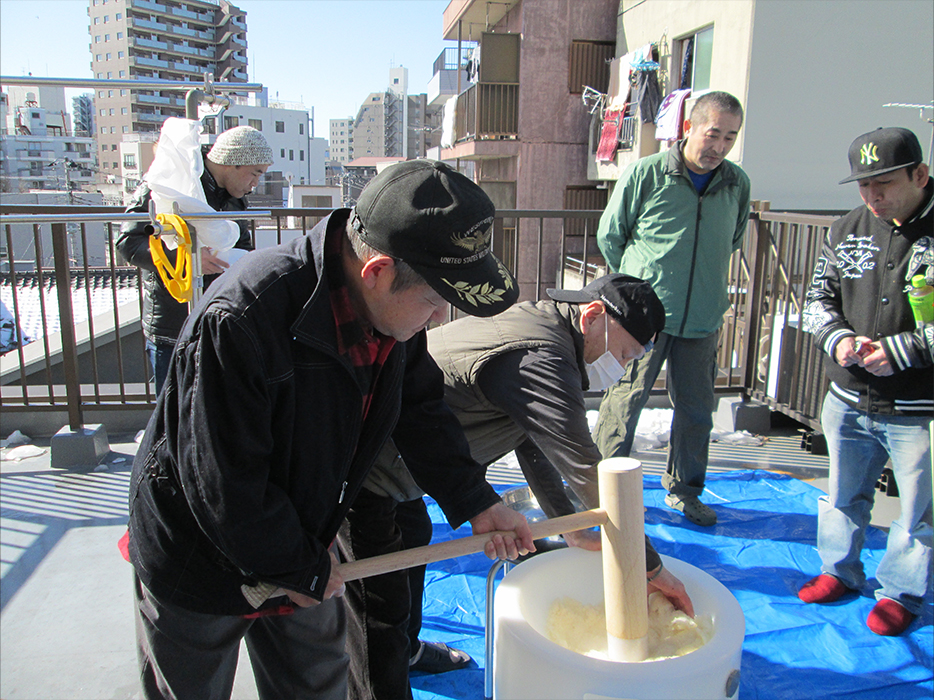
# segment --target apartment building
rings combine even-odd
[[[247,82],[246,13],[224,0],[89,0],[88,15],[92,75],[97,79],[158,79],[203,83],[205,73],[212,73],[216,82]],[[97,89],[94,99],[95,116],[102,174],[115,181],[120,169],[119,144],[125,135],[159,131],[164,120],[171,116],[185,117],[184,91],[115,89]]]
[[[659,82],[665,95],[682,88],[693,91],[684,108],[689,112],[692,100],[709,90],[724,90],[736,96],[745,107],[745,123],[728,158],[740,163],[750,177],[753,199],[770,200],[771,209],[826,212],[845,211],[861,203],[856,188],[836,184],[848,173],[847,150],[853,138],[881,126],[900,126],[916,132],[930,161],[932,87],[934,83],[934,4],[926,0],[863,0],[858,3],[799,0],[710,0],[703,2],[621,0],[615,54],[619,59],[650,45],[658,63]],[[633,131],[634,138],[625,140],[612,159],[598,164],[595,159],[596,144],[593,140],[588,158],[591,179],[613,185],[627,165],[639,158],[669,146],[657,140],[654,124],[644,124]],[[598,138],[602,128],[603,110],[594,114],[593,135]],[[892,58],[898,56],[910,63],[911,69],[893,69]],[[623,66],[619,84],[625,89],[628,66]],[[607,82],[598,90],[612,92]]]
[[[448,41],[471,42],[476,46],[469,60],[469,75],[461,75],[461,91],[457,96],[451,128],[442,138],[441,159],[458,162],[460,168],[486,191],[499,209],[603,209],[607,191],[587,178],[587,150],[590,116],[581,99],[586,85],[605,84],[609,73],[607,60],[614,57],[619,0],[515,0],[493,3],[477,0],[454,0],[443,14],[443,38]],[[515,267],[524,298],[535,297],[535,283],[543,289],[555,285],[557,272],[562,268],[561,252],[562,229],[568,232],[566,255],[580,256],[584,238],[573,221],[545,220],[539,249],[539,229],[529,220],[516,229],[494,231],[494,251],[508,264]]]
[[[329,120],[329,161],[332,163],[345,164],[353,159],[353,117],[334,119]]]
[[[401,157],[405,160],[426,156],[429,129],[427,125],[427,97],[425,93],[414,95],[408,95],[408,70],[403,67],[390,68],[389,85],[384,92],[370,94],[362,104],[352,125],[353,156],[350,160],[374,157]]]

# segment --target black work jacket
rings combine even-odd
[[[369,388],[360,385],[348,360],[337,352],[336,331],[323,255],[325,235],[342,235],[349,211],[339,209],[302,238],[253,253],[218,279],[183,326],[165,385],[135,459],[130,491],[130,555],[141,581],[162,599],[189,610],[212,614],[253,613],[239,586],[264,581],[321,599],[328,580],[331,564],[326,551],[386,438],[392,436],[421,486],[438,501],[454,528],[500,500],[471,456],[457,420],[444,403],[442,374],[428,354],[425,332],[393,347],[380,373],[365,420],[362,401]]]
[[[189,305],[178,301],[171,296],[157,273],[149,247],[150,234],[147,230],[148,224],[141,222],[136,224],[128,223],[123,225],[115,247],[127,261],[143,270],[143,284],[144,288],[142,324],[145,337],[153,342],[174,343],[189,312]],[[205,164],[201,180],[207,203],[216,211],[242,211],[247,209],[246,198],[234,198],[223,188],[219,186]],[[148,213],[152,192],[145,179],[137,189],[126,211],[130,213]],[[247,221],[237,221],[241,236],[233,247],[253,251],[253,244]],[[206,275],[203,279],[204,288],[208,287],[219,275]],[[166,250],[170,263],[175,263],[175,250]],[[207,147],[202,152],[202,158],[206,157]]]

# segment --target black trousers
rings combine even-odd
[[[347,650],[350,660],[348,683],[348,700],[396,700],[412,697],[409,681],[409,658],[417,647],[422,618],[425,565],[350,582],[343,598],[347,615]],[[424,501],[420,499],[400,503],[387,496],[380,496],[363,488],[357,497],[340,530],[337,541],[342,560],[351,561],[425,545],[431,541],[432,525]]]

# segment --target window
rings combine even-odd
[[[104,42],[109,42],[110,40],[110,34],[105,34],[104,37]]]
[[[100,92],[99,90],[98,97],[100,98],[104,98],[104,92],[102,89]]]
[[[112,79],[113,73],[112,71],[108,71],[106,75],[107,75],[107,79]]]
[[[123,126],[122,129],[122,133],[126,134],[129,133],[129,127],[127,126]]]
[[[94,25],[98,25],[100,22],[100,18],[98,17],[94,17],[93,19],[93,23]]]
[[[300,161],[304,161],[305,159],[305,157],[304,150],[300,150]]]
[[[289,151],[289,160],[292,161],[294,160],[294,152],[291,148]]]
[[[106,60],[112,60],[112,54],[113,53],[110,52],[106,53]]]
[[[114,108],[110,108],[109,111],[109,115],[111,116],[115,115],[115,110]]]
[[[119,168],[119,164],[118,162],[114,162],[112,163],[113,169],[117,169]]]
[[[106,134],[107,132],[107,128],[103,126],[101,128],[100,126],[101,134]],[[106,145],[104,145],[103,148],[106,149]]]
[[[282,148],[280,150],[280,156],[281,158],[285,158],[285,150],[286,149]]]
[[[262,119],[248,119],[248,125],[253,128],[259,130],[257,131],[262,131]]]
[[[304,124],[301,123],[300,122],[298,126],[299,130],[299,134],[302,135],[304,134]]]
[[[126,76],[126,71],[124,70],[120,70],[119,73],[119,77],[121,78],[125,78]]]
[[[124,107],[125,108],[121,108],[121,114],[123,115],[127,115],[128,113],[128,108]]]
[[[125,89],[121,89],[120,92],[120,96],[126,96],[128,93],[129,92]]]
[[[676,42],[676,49],[680,58],[680,78],[679,88],[691,88],[694,94],[710,89],[710,78],[712,57],[713,27],[711,26],[683,38]]]
[[[95,35],[94,38],[94,43],[99,43],[101,42],[101,38],[100,35]]]
[[[123,160],[124,164],[124,168],[130,169],[134,169],[137,167],[136,162],[136,158],[135,154],[125,154]]]
[[[99,62],[103,60],[103,55],[101,54],[96,54],[95,59],[95,60]]]
[[[106,109],[100,109],[100,116],[106,116]]]
[[[103,17],[103,21],[105,24],[109,22],[109,15],[106,15]]]
[[[239,117],[235,116],[224,116],[224,131],[234,127],[239,126]]]
[[[125,58],[125,52],[123,51],[118,51],[118,59],[122,59]]]
[[[582,94],[585,86],[589,86],[602,92],[606,90],[609,84],[609,62],[614,58],[615,46],[613,42],[582,41],[571,41],[568,80],[568,89],[571,94]]]
[[[118,21],[122,20],[122,13],[116,13],[115,18]]]
[[[103,79],[104,77],[104,76],[103,72],[98,72],[96,76],[98,80],[99,79]]]
[[[116,151],[117,149],[117,144],[113,143],[115,144],[111,144],[111,149],[112,151]]]
[[[113,92],[115,91],[112,90],[108,90],[108,97],[111,98],[114,96]]]
[[[117,32],[116,36],[117,40],[119,40],[123,39],[124,35],[123,32]]]
[[[116,133],[116,128],[115,126],[111,126],[110,129],[110,133],[112,134]]]
[[[104,151],[107,151],[107,144],[102,144],[101,148],[103,152]],[[102,126],[102,133],[104,133],[104,129]]]
[[[275,124],[275,131],[278,133],[284,133],[285,131],[285,126],[284,122],[280,121],[276,121]]]

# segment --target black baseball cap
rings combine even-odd
[[[490,250],[495,207],[484,191],[470,179],[439,161],[421,159],[399,163],[388,167],[371,180],[361,194],[352,214],[352,224],[365,243],[374,249],[408,264],[443,298],[457,308],[471,315],[486,317],[495,315],[511,306],[518,297],[518,282]]]
[[[575,303],[586,303],[599,300],[603,303],[608,313],[642,345],[648,344],[665,326],[665,308],[649,283],[638,278],[620,273],[612,273],[595,280],[579,290],[568,290],[546,289],[548,296],[555,301]]]
[[[915,134],[907,129],[894,127],[892,128],[880,128],[857,137],[849,147],[848,156],[852,174],[839,182],[842,184],[883,174],[922,163],[923,157],[921,146]]]

